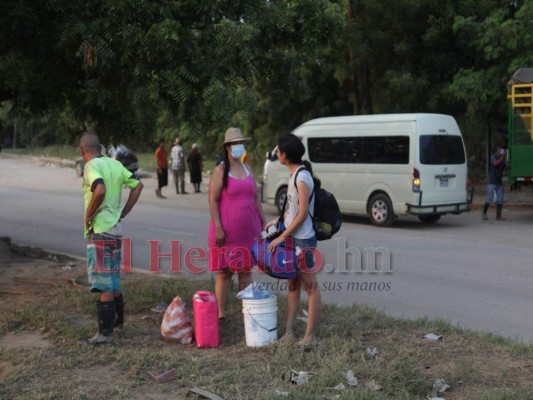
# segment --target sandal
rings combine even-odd
[[[295,346],[304,350],[310,350],[316,346],[318,345],[318,340],[315,338],[311,339],[313,340],[308,340],[304,341],[305,339],[300,340]]]
[[[289,344],[293,342],[294,342],[294,338],[293,334],[284,334],[282,337],[275,341],[276,344],[278,345],[282,345]]]

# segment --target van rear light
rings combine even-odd
[[[419,170],[415,168],[413,168],[413,173],[412,188],[412,192],[416,193],[420,192],[420,187],[421,183]]]

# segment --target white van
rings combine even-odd
[[[384,115],[351,116],[323,118],[307,121],[292,132],[301,139],[306,150],[303,158],[312,163],[314,173],[322,182],[323,187],[334,194],[343,214],[368,215],[374,225],[389,226],[397,215],[415,214],[423,222],[435,223],[443,215],[448,213],[457,214],[468,211],[473,191],[468,199],[466,158],[464,145],[459,127],[452,116],[438,114],[392,114]],[[268,153],[263,175],[262,198],[264,202],[275,205],[281,209],[286,196],[288,177],[288,170],[278,162],[275,150]]]

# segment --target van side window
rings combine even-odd
[[[353,163],[376,164],[409,164],[409,136],[366,136],[364,137],[348,137],[308,138],[308,145],[310,161],[320,163]]]
[[[420,135],[420,163],[428,165],[461,164],[465,164],[465,153],[462,139],[460,136],[444,135]]]

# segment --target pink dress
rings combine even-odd
[[[260,215],[255,203],[256,186],[252,176],[249,172],[247,177],[243,179],[236,179],[229,174],[227,188],[223,188],[219,200],[219,211],[222,227],[225,234],[225,243],[219,248],[216,243],[216,231],[212,219],[210,223],[208,238],[208,258],[210,271],[215,272],[228,267],[235,272],[250,271],[255,262],[251,252],[255,239],[259,237],[262,228]]]

